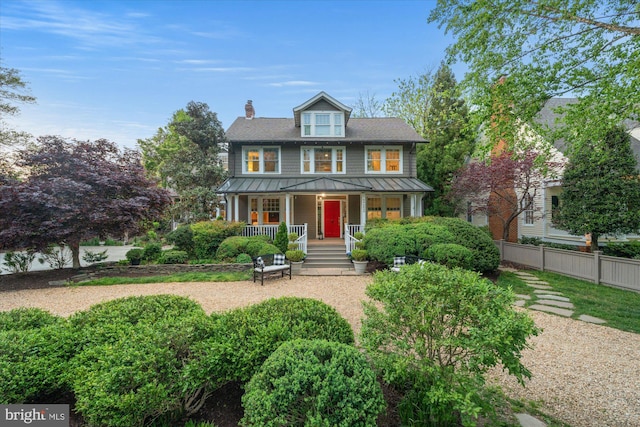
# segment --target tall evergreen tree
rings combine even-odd
[[[640,179],[637,168],[637,163],[630,146],[630,136],[621,126],[608,131],[603,141],[593,141],[577,145],[569,155],[569,162],[564,172],[562,183],[563,191],[560,195],[560,204],[558,212],[554,217],[554,223],[559,227],[575,235],[591,234],[592,247],[597,249],[599,237],[605,234],[616,234],[638,232],[640,228]]]

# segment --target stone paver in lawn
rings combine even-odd
[[[551,286],[547,285],[531,284],[533,283],[525,283],[529,286],[537,289],[544,290],[549,290],[553,289]]]
[[[531,296],[527,295],[519,294],[515,294],[515,297],[519,299],[531,300]]]
[[[526,302],[525,300],[516,300],[513,304],[514,306],[519,307],[523,307],[525,306]]]
[[[536,301],[537,304],[565,308],[570,309],[574,308],[574,305],[570,302],[559,301],[546,299],[541,299]]]
[[[562,296],[563,295],[562,292],[554,291],[543,289],[535,289],[533,292],[536,294],[556,295]]]
[[[578,317],[578,319],[589,323],[599,324],[603,324],[607,322],[606,321],[602,319],[595,317],[583,314]]]
[[[536,294],[537,298],[551,300],[570,302],[570,299],[559,294]]]
[[[566,317],[571,317],[573,314],[573,310],[570,310],[562,308],[538,304],[535,304],[528,307],[529,309],[546,312],[557,314]]]

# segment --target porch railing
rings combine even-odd
[[[345,247],[346,253],[351,253],[355,249],[355,245],[359,240],[352,236],[357,232],[361,232],[364,233],[364,226],[357,224],[345,224],[345,230],[344,235]]]
[[[268,235],[272,240],[275,240],[279,225],[247,225],[241,234],[245,236]],[[308,238],[307,231],[307,223],[300,225],[288,225],[288,233],[297,233],[299,237],[296,241],[298,248],[306,254],[307,252],[307,242]]]

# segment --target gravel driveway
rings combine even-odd
[[[640,335],[538,312],[529,312],[544,333],[532,339],[535,349],[524,351],[523,362],[534,374],[525,389],[496,369],[491,381],[502,385],[507,394],[522,400],[538,402],[542,411],[558,418],[574,427],[640,426]],[[222,311],[255,303],[271,297],[295,296],[319,299],[336,308],[351,324],[356,332],[360,329],[361,304],[366,286],[371,280],[370,276],[297,276],[293,280],[283,279],[268,280],[263,287],[250,281],[223,283],[187,283],[107,286],[99,287],[71,287],[3,292],[0,296],[0,311],[20,307],[40,307],[59,315],[66,316],[100,302],[124,296],[160,294],[169,293],[189,297],[199,302],[207,312]]]

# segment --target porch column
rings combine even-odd
[[[367,218],[367,197],[366,193],[361,193],[360,198],[361,203],[360,210],[360,225],[364,228]]]
[[[234,221],[237,222],[239,221],[239,195],[235,195],[233,196],[234,204]]]
[[[410,216],[414,217],[418,216],[416,214],[416,195],[414,194],[412,194],[410,200]]]
[[[291,196],[288,192],[285,196],[285,221],[288,226],[292,225],[291,220]]]

